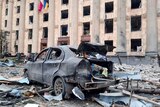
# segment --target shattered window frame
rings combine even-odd
[[[131,27],[131,32],[137,31],[141,31],[142,23],[142,16],[140,15],[136,16],[131,16],[131,23],[130,21]]]
[[[142,0],[131,0],[131,9],[136,9],[141,8],[141,6]]]
[[[142,40],[140,39],[131,39],[131,52],[141,52],[143,50],[139,48],[143,47],[142,46]]]
[[[113,33],[114,31],[114,20],[112,19],[105,19],[105,31],[104,29],[105,33]]]
[[[114,2],[112,1],[110,2],[106,2],[105,5],[105,13],[112,13],[114,10]]]

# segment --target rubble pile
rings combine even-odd
[[[134,107],[145,107],[160,106],[159,93],[160,95],[160,69],[158,65],[138,65],[114,64],[113,77],[115,77],[118,81],[119,79],[119,83],[113,86],[111,86],[103,93],[92,95],[85,96],[86,99],[84,100],[84,96],[78,100],[79,95],[76,99],[76,102],[75,100],[75,96],[67,101],[60,101],[62,100],[62,96],[54,96],[51,94],[52,90],[52,88],[37,84],[37,83],[28,84],[27,80],[23,78],[23,66],[21,67],[15,66],[17,67],[1,67],[0,70],[0,106],[8,106],[10,105],[18,107],[31,107],[31,106],[35,107],[56,106],[70,106],[69,102],[74,103],[73,107],[78,105],[79,106],[86,106],[90,107],[91,106],[99,107],[101,106],[99,105],[107,107],[114,106],[120,107],[118,106],[129,107],[127,106]],[[75,90],[73,94],[77,94]],[[23,80],[23,83],[18,81]]]

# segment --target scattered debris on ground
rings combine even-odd
[[[62,95],[56,96],[54,96],[52,91],[52,87],[47,87],[44,85],[39,84],[35,83],[29,84],[27,78],[23,77],[23,67],[15,66],[17,67],[12,67],[4,66],[0,68],[0,106],[9,107],[7,106],[24,107],[48,107],[52,106],[63,107],[67,106],[74,107],[79,107],[83,106],[90,107],[102,107],[100,106],[108,107],[112,106],[117,107],[122,107],[120,106],[126,107],[130,106],[131,107],[149,107],[160,106],[160,96],[159,98],[160,90],[160,82],[159,84],[160,76],[160,68],[156,65],[138,65],[134,66],[124,64],[120,65],[118,64],[114,64],[114,71],[113,76],[117,78],[119,80],[119,84],[114,85],[107,88],[107,89],[104,93],[88,95],[83,93],[76,87],[72,90],[73,94],[73,96],[68,100],[62,100]]]

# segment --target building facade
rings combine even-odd
[[[49,0],[49,8],[38,12],[39,0],[0,0],[0,29],[3,31],[8,31],[10,36],[7,36],[7,51],[13,54],[17,53],[35,53],[40,52],[40,50],[47,47],[61,45],[65,45],[78,46],[82,42],[88,42],[105,44],[117,47],[112,51],[108,52],[109,55],[115,55],[116,53],[129,56],[144,56],[148,54],[156,53],[156,54],[160,52],[160,0]]]

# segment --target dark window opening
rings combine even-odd
[[[18,52],[18,45],[15,45],[15,52]]]
[[[85,22],[87,23],[83,23],[83,34],[85,35],[90,33],[90,22]]]
[[[8,2],[10,1],[6,0],[6,4],[8,4]]]
[[[114,8],[113,2],[108,2],[106,3],[105,4],[105,13],[108,13],[113,12]]]
[[[131,39],[131,52],[141,52],[142,50],[141,43],[141,39]]]
[[[8,15],[8,7],[5,12],[5,15]]]
[[[69,2],[69,0],[62,0],[62,4],[68,4]]]
[[[19,23],[19,18],[17,18],[16,20],[16,24],[18,27]]]
[[[20,31],[16,30],[16,40],[20,39],[19,38],[19,32]]]
[[[48,38],[48,27],[44,27],[43,30],[43,38]]]
[[[20,13],[20,6],[17,6],[17,13]]]
[[[105,44],[107,47],[107,51],[109,52],[113,52],[113,40],[107,40],[106,39]]]
[[[33,24],[33,16],[29,16],[29,24]]]
[[[134,9],[141,8],[141,0],[131,0],[131,9]]]
[[[30,43],[28,46],[28,53],[32,53],[32,45]]]
[[[34,10],[34,3],[30,3],[29,5],[29,9],[30,11]]]
[[[141,29],[141,16],[132,16],[131,19],[131,31],[140,31]]]
[[[83,7],[83,16],[91,15],[90,14],[90,6],[87,6]]]
[[[105,33],[113,33],[113,19],[106,19],[105,22]]]
[[[43,14],[43,21],[48,21],[48,13],[44,13],[46,14]]]
[[[63,36],[67,36],[68,34],[68,25],[61,25],[61,35]]]
[[[28,39],[32,39],[33,29],[29,29],[28,34]]]
[[[62,10],[61,13],[61,19],[65,19],[68,18],[68,10]]]
[[[7,27],[7,20],[5,20],[5,27]]]

